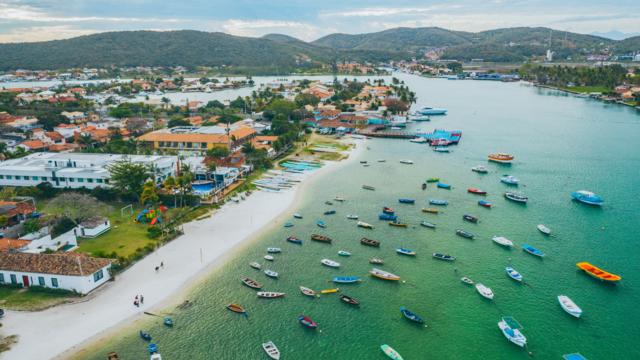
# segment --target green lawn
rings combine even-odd
[[[612,90],[608,88],[603,86],[577,86],[573,87],[562,87],[560,88],[569,91],[581,93],[590,93],[594,92],[601,93],[605,93],[610,91]]]
[[[70,301],[77,296],[67,292],[51,291],[44,289],[37,289],[35,288],[25,289],[6,287],[2,287],[0,287],[0,307],[15,310],[28,310],[32,311],[36,310],[40,310],[62,303]]]

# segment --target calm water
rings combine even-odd
[[[464,130],[462,141],[450,154],[433,153],[427,146],[396,140],[372,139],[362,158],[373,162],[371,167],[362,167],[356,162],[316,182],[298,210],[306,216],[291,229],[283,229],[280,224],[199,286],[191,297],[197,304],[186,310],[166,309],[175,314],[176,328],[167,329],[151,318],[148,327],[165,359],[266,359],[259,344],[272,339],[283,353],[283,359],[385,359],[378,346],[387,342],[408,359],[528,359],[527,352],[507,342],[495,324],[503,315],[513,315],[522,325],[535,359],[559,359],[562,354],[579,351],[589,359],[640,358],[640,349],[634,344],[640,337],[638,235],[640,191],[637,187],[640,163],[640,116],[633,110],[518,84],[430,79],[401,75],[419,97],[419,104],[449,108],[450,115],[412,126],[426,130],[441,128]],[[336,275],[359,275],[366,279],[358,285],[341,285],[342,292],[362,301],[359,309],[343,304],[335,294],[313,299],[300,295],[298,285],[319,289],[334,287],[327,281]],[[117,350],[124,359],[146,359],[146,344],[131,330],[98,349],[92,358],[102,359],[109,350]],[[624,277],[617,287],[601,283],[576,270],[577,261],[589,261]],[[501,198],[506,188],[498,178],[507,173],[518,176],[531,203],[523,207]],[[246,264],[261,260],[268,245],[284,248],[270,268],[280,272],[280,280],[272,280]],[[469,171],[475,164],[486,164],[486,154],[496,151],[513,152],[517,160],[510,168],[488,163],[489,175],[479,175]],[[385,258],[383,268],[403,277],[406,283],[388,283],[368,277],[368,258],[374,256]],[[491,235],[504,235],[519,245],[527,242],[548,254],[543,260],[526,254],[518,247],[508,251],[491,242]],[[255,292],[238,281],[242,274],[259,280],[266,290],[287,292],[287,298],[274,300],[256,299]],[[569,193],[578,189],[591,189],[604,197],[606,204],[601,210],[570,201]],[[382,205],[394,206],[401,219],[414,225],[407,229],[392,228],[376,219]],[[496,295],[492,303],[458,280],[464,274],[491,287]],[[584,310],[583,319],[574,319],[562,310],[555,299],[561,293],[569,296]],[[430,197],[447,199],[451,203],[440,215],[422,214],[420,209]],[[399,306],[405,306],[424,317],[429,328],[416,327],[401,317]],[[494,209],[477,207],[478,197],[465,192],[471,186],[487,190]],[[455,187],[451,191],[419,187],[427,177],[440,177]],[[302,312],[319,323],[322,332],[307,331],[295,319]],[[324,202],[340,194],[349,200],[332,206],[338,214],[323,217]],[[344,215],[357,212],[361,219],[377,226],[375,230],[360,229]],[[503,270],[509,263],[525,276],[525,285],[513,282]],[[248,320],[223,308],[233,301],[244,305],[250,313]],[[333,245],[310,242],[310,233],[323,232],[335,239]],[[359,245],[362,235],[383,241],[380,250]],[[430,257],[436,250],[457,256],[455,263],[441,262]],[[400,245],[418,251],[415,258],[400,257],[393,250]],[[342,262],[340,270],[323,267],[318,261],[326,257]],[[476,233],[476,240],[461,239],[453,233],[459,227]],[[535,229],[538,222],[548,225],[556,236],[546,238]],[[283,238],[292,233],[306,240],[302,246],[286,243]],[[464,223],[461,218],[466,212],[480,217],[480,224]],[[437,224],[437,231],[416,226],[423,218]],[[397,204],[398,197],[416,198],[417,205]],[[316,218],[325,218],[329,227],[322,232],[315,225]],[[337,256],[340,248],[354,253],[349,259]],[[376,186],[376,192],[361,190],[362,183]],[[413,159],[416,165],[401,165],[398,159]],[[387,163],[374,162],[383,157]]]

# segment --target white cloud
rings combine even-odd
[[[67,25],[59,25],[57,26],[41,26],[16,28],[4,33],[0,33],[0,43],[32,42],[64,39],[101,32],[100,30],[84,29],[77,29]]]
[[[324,12],[319,14],[320,17],[328,18],[333,17],[381,17],[407,15],[420,15],[433,12],[440,11],[444,9],[457,9],[463,7],[460,5],[433,5],[435,6],[423,7],[373,7],[353,9],[341,11]]]
[[[222,23],[220,27],[223,31],[233,35],[254,37],[275,32],[283,33],[303,39],[308,39],[313,38],[318,29],[307,23],[292,21],[287,21],[260,19],[253,20],[231,19]]]
[[[133,21],[142,22],[153,22],[157,21],[170,22],[177,22],[182,20],[170,18],[149,18],[127,17],[112,17],[90,16],[55,16],[34,7],[26,5],[20,5],[4,4],[0,3],[0,20],[17,21],[46,22],[93,22],[97,21],[110,22],[129,22]]]

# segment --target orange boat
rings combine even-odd
[[[511,162],[514,158],[514,156],[509,154],[503,153],[494,153],[488,155],[488,160],[491,161],[502,163],[511,163]]]
[[[594,277],[604,281],[615,282],[621,280],[621,277],[603,270],[587,262],[580,262],[576,264],[578,268],[584,271],[588,274]]]

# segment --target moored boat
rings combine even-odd
[[[510,163],[513,161],[514,157],[513,155],[505,153],[494,153],[488,155],[488,161],[496,162],[506,164]]]
[[[416,323],[423,324],[424,320],[418,315],[409,310],[404,307],[400,307],[400,311],[405,318],[411,321]]]
[[[514,268],[510,267],[506,267],[505,270],[508,276],[514,280],[522,283],[523,277],[518,271],[517,272]]]
[[[360,305],[360,302],[354,298],[346,295],[340,295],[340,300],[350,305],[352,305],[356,306]]]
[[[477,217],[474,216],[469,214],[465,214],[464,216],[463,214],[463,220],[473,223],[477,223],[479,221]]]
[[[469,278],[465,276],[461,277],[460,280],[466,284],[472,285],[474,284],[473,280],[472,280]]]
[[[361,281],[361,278],[357,276],[336,276],[338,277],[333,277],[332,281],[336,283],[340,283],[347,284],[356,283]]]
[[[432,257],[440,260],[449,261],[454,261],[456,258],[453,256],[446,254],[438,253],[434,253],[433,252]]]
[[[227,309],[233,312],[242,314],[246,314],[246,312],[245,308],[238,304],[232,303],[226,306]]]
[[[447,111],[447,109],[430,107],[426,106],[417,111],[419,113],[423,115],[446,115]]]
[[[378,247],[380,246],[380,242],[376,240],[365,238],[364,237],[360,239],[360,243],[367,246]]]
[[[564,354],[562,357],[563,360],[588,360],[588,359],[579,353],[572,353],[570,354]]]
[[[318,220],[316,223],[317,226],[321,228],[325,228],[327,227],[326,223],[322,220]]]
[[[437,228],[436,227],[436,225],[432,223],[425,221],[421,221],[420,225],[424,227],[425,227],[433,229]]]
[[[311,240],[319,242],[330,243],[332,242],[332,239],[326,236],[321,235],[317,234],[312,234],[311,236]]]
[[[409,140],[410,142],[417,143],[427,143],[427,139],[422,137],[417,137]]]
[[[329,259],[322,259],[321,262],[324,265],[329,267],[336,268],[340,267],[340,263],[337,262]]]
[[[382,211],[384,214],[393,215],[395,214],[395,212],[392,208],[388,207],[384,206],[386,207],[383,207]]]
[[[294,212],[293,217],[297,219],[301,219],[304,217],[299,213],[295,213]]]
[[[280,292],[258,292],[256,293],[259,298],[278,298],[283,297],[287,294]]]
[[[483,174],[484,174],[488,173],[488,169],[482,165],[478,165],[473,167],[472,166],[471,170],[478,173]]]
[[[256,281],[247,277],[244,278],[242,278],[241,281],[247,286],[253,289],[261,289],[262,287],[263,286]]]
[[[568,296],[562,295],[560,295],[557,297],[560,304],[564,311],[573,316],[579,319],[582,314],[582,309],[575,304]]]
[[[267,250],[268,253],[280,253],[282,251],[281,248],[273,247],[268,247]]]
[[[517,186],[519,183],[519,179],[514,176],[510,175],[505,175],[499,180],[502,182],[508,185],[513,185]]]
[[[375,187],[367,185],[362,185],[362,188],[366,190],[369,190],[374,191],[375,189]]]
[[[279,360],[281,355],[279,350],[276,346],[272,341],[268,342],[264,343],[263,342],[262,347],[266,354],[273,360]]]
[[[406,160],[407,159],[403,160],[398,161],[403,164],[411,164],[415,163],[411,160]]]
[[[492,239],[494,242],[502,246],[511,248],[514,245],[512,241],[504,237],[500,236],[493,236]]]
[[[416,252],[409,249],[403,248],[397,248],[396,251],[398,254],[403,255],[412,256],[416,256]]]
[[[432,205],[444,206],[448,205],[448,201],[447,200],[437,199],[430,199],[429,202]]]
[[[267,269],[265,270],[264,271],[265,275],[272,278],[278,278],[279,274],[273,270]]]
[[[338,251],[338,255],[341,256],[347,257],[351,256],[351,253],[347,251],[343,250],[339,250],[341,251]]]
[[[288,228],[293,227],[294,225],[294,224],[290,222],[286,222],[283,226],[283,227]]]
[[[163,322],[163,324],[167,327],[172,328],[174,326],[174,322],[172,318],[167,316],[168,317],[164,317]]]
[[[376,268],[372,268],[374,269],[370,270],[370,274],[375,277],[380,279],[394,281],[399,281],[401,278],[398,276],[389,272],[384,271]]]
[[[478,205],[488,208],[490,208],[492,207],[492,203],[486,200],[479,200],[478,203]]]
[[[342,197],[338,196],[334,197],[334,200],[340,202],[344,202],[346,199]]]
[[[457,235],[465,238],[472,239],[473,239],[475,235],[472,233],[461,229],[457,229],[456,232]]]
[[[450,189],[452,188],[450,184],[442,183],[443,182],[439,182],[435,185],[439,188],[444,189]]]
[[[523,194],[521,194],[513,192],[504,192],[504,197],[509,200],[519,203],[526,204],[528,201],[528,197]]]
[[[260,264],[256,262],[252,262],[248,264],[251,265],[249,266],[255,269],[260,270],[261,268],[261,264]]]
[[[539,257],[544,257],[545,255],[543,252],[536,248],[527,244],[523,244],[522,247],[524,251],[532,255]]]
[[[538,224],[540,225],[537,225],[537,229],[542,233],[546,235],[550,235],[551,233],[551,229],[542,224]]]
[[[402,227],[406,228],[408,225],[407,223],[403,223],[396,220],[397,221],[390,221],[388,224],[391,226],[398,227]]]
[[[144,340],[148,342],[152,340],[152,339],[151,335],[147,332],[142,330],[139,331],[139,336]]]
[[[475,188],[468,188],[467,192],[470,193],[480,195],[486,195],[487,193],[486,191]]]
[[[475,285],[477,292],[482,296],[486,298],[491,300],[494,298],[494,294],[492,290],[488,287],[481,283],[479,283]]]
[[[577,190],[579,191],[572,192],[571,195],[574,200],[590,205],[601,206],[604,202],[602,198],[594,193],[590,191],[584,190]]]
[[[401,198],[397,200],[400,202],[398,203],[411,204],[415,204],[415,199]]]
[[[422,190],[426,190],[427,188],[427,183],[423,183],[421,186]]]
[[[265,255],[263,258],[268,261],[274,261],[274,256],[270,255]]]
[[[309,288],[303,286],[299,286],[299,288],[302,293],[303,294],[307,296],[314,297],[316,297],[317,294],[316,291],[313,290]]]
[[[384,263],[383,259],[373,257],[375,258],[369,258],[369,263],[379,265],[385,264]]]
[[[380,348],[386,356],[393,360],[403,360],[403,358],[398,352],[388,345],[387,344],[383,344]]]
[[[580,262],[575,265],[579,268],[584,271],[588,274],[598,279],[605,281],[612,282],[616,282],[622,279],[620,276],[606,271],[595,266],[587,262]]]
[[[336,211],[334,210],[327,210],[329,211],[325,211],[324,214],[325,215],[331,215],[336,214]]]
[[[440,210],[435,208],[422,208],[422,212],[436,214],[438,214]]]
[[[295,236],[288,236],[286,239],[286,241],[296,244],[302,244],[302,240],[300,239]]]
[[[353,214],[349,214],[345,217],[347,217],[347,219],[352,220],[358,220],[359,216],[358,218],[358,215]]]
[[[362,221],[358,221],[356,226],[367,229],[372,229],[374,228],[373,225],[370,224]]]
[[[325,289],[320,291],[321,294],[327,294],[336,293],[340,291],[340,289],[338,288],[333,288],[331,289]]]
[[[503,318],[497,323],[504,336],[511,342],[518,346],[523,347],[525,346],[527,342],[526,337],[519,331],[520,327],[512,324],[507,320],[507,319]]]
[[[397,220],[397,216],[393,214],[384,213],[380,213],[379,216],[379,220],[388,221],[393,221]]]
[[[441,181],[440,180],[440,178],[435,178],[435,177],[433,178],[429,178],[425,181],[428,183],[432,183]]]
[[[298,317],[298,321],[304,326],[311,329],[316,329],[318,326],[318,324],[312,320],[312,319],[307,316],[303,315],[301,315]]]

